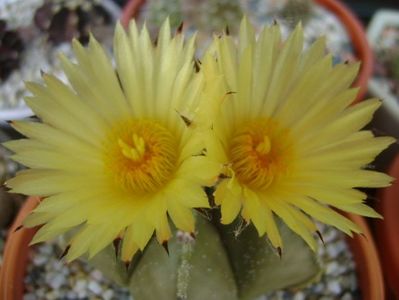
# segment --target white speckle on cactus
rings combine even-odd
[[[189,261],[192,255],[195,244],[195,239],[189,234],[185,232],[179,231],[178,230],[177,235],[178,240],[181,245],[180,264],[177,271],[177,299],[187,299],[187,294],[190,277],[190,273],[192,266]]]

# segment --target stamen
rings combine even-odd
[[[291,140],[288,132],[282,129],[274,122],[270,120],[259,120],[246,126],[235,135],[231,141],[229,155],[233,173],[241,183],[259,189],[266,189],[287,172],[287,169],[291,160],[292,153]]]
[[[125,157],[130,159],[134,161],[139,161],[143,156],[145,152],[145,143],[143,139],[135,134],[133,136],[133,146],[131,146],[126,143],[121,139],[119,137],[118,141],[118,145],[120,146],[122,153]]]
[[[173,135],[164,127],[152,121],[142,120],[144,121],[132,121],[122,124],[111,133],[106,148],[106,162],[117,183],[124,189],[133,190],[137,193],[143,193],[152,192],[167,182],[170,178],[175,168],[175,164],[177,159],[177,144]]]
[[[268,136],[264,136],[263,139],[263,141],[257,145],[256,150],[259,153],[263,155],[265,155],[269,153],[271,149],[271,144],[270,140]]]

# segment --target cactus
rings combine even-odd
[[[300,238],[281,223],[279,225],[284,241],[285,247],[281,257],[271,246],[265,238],[260,238],[252,225],[241,228],[238,221],[230,226],[218,225],[218,215],[213,215],[211,221],[197,214],[197,231],[195,238],[186,233],[175,230],[174,237],[169,241],[168,252],[154,240],[147,246],[142,254],[136,254],[134,261],[128,268],[123,268],[112,253],[111,246],[97,256],[90,262],[112,278],[116,278],[119,283],[123,282],[130,289],[134,299],[147,300],[157,299],[172,300],[178,299],[203,300],[246,300],[253,299],[265,293],[279,288],[300,286],[313,281],[320,276],[320,267],[314,252],[309,249]],[[110,255],[114,258],[109,260]]]
[[[156,0],[152,0],[148,2],[147,14],[148,14],[147,20],[150,25],[160,26],[165,17],[169,16],[172,27],[177,28],[182,22],[202,32],[211,33],[215,31],[221,31],[227,27],[233,32],[237,31],[242,15],[242,11],[240,3],[238,0],[208,0],[204,1],[198,0],[172,0],[168,1]]]
[[[162,0],[152,0],[148,2],[148,17],[147,19],[149,26],[153,26],[160,27],[164,20],[168,17],[172,28],[176,28],[180,25],[183,20],[183,17],[181,13],[181,0],[170,0],[166,1]]]
[[[242,15],[242,11],[240,3],[238,0],[208,0],[206,1],[196,0],[183,1],[182,9],[184,17],[188,20],[199,30],[210,33],[223,30],[227,27],[234,33],[237,31]]]
[[[287,23],[292,25],[292,27],[295,27],[297,23],[301,22],[305,24],[310,18],[312,13],[312,0],[287,0],[284,6],[280,12],[279,11],[279,16],[284,19]]]
[[[390,63],[391,68],[391,72],[393,79],[399,82],[399,51],[397,48],[392,55],[391,60],[391,65]]]
[[[389,85],[393,93],[399,96],[399,49],[394,47],[391,49],[385,49],[381,50],[377,53],[378,59],[375,70],[376,75],[382,77],[387,77],[389,80]]]

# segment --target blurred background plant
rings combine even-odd
[[[382,80],[388,81],[387,83],[393,94],[395,94],[399,99],[399,21],[398,24],[388,24],[382,29],[379,37],[374,46],[376,57],[376,61],[375,76]]]
[[[13,220],[25,198],[25,196],[20,195],[16,194],[12,194],[8,193],[4,185],[5,181],[11,177],[15,176],[15,174],[21,167],[20,165],[10,159],[10,152],[4,148],[5,147],[0,146],[0,231],[8,227]],[[0,143],[9,140],[10,136],[0,128]]]
[[[18,32],[7,28],[7,24],[6,20],[0,19],[0,82],[6,80],[13,70],[19,68],[21,59],[22,52],[24,48],[24,44]]]
[[[43,5],[36,10],[34,17],[34,21],[37,27],[48,35],[49,40],[55,44],[71,41],[75,37],[82,43],[86,44],[88,42],[90,31],[97,37],[99,32],[106,29],[113,30],[108,26],[112,24],[112,15],[101,5],[101,1],[79,0],[68,1],[62,0],[46,0]]]
[[[24,85],[24,81],[41,81],[41,72],[53,73],[65,80],[61,71],[58,56],[61,52],[68,57],[73,58],[70,43],[74,37],[84,44],[88,42],[90,32],[102,43],[106,45],[107,49],[111,49],[115,21],[119,18],[120,11],[116,4],[110,0],[1,0],[0,6],[0,121],[23,118],[33,114],[31,110],[27,108],[23,101],[23,97],[27,95]]]
[[[280,17],[284,19],[289,20],[290,23],[295,24],[301,22],[305,25],[310,18],[311,18],[312,12],[312,1],[310,0],[284,0],[285,4],[284,5],[279,13]]]
[[[388,78],[392,78],[390,83],[392,91],[395,95],[399,97],[399,47],[392,49],[379,51],[378,55],[379,59],[378,64],[376,70],[376,76],[382,76]]]

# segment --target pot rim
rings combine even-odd
[[[18,230],[26,216],[37,206],[40,201],[39,197],[29,197],[20,210],[13,224],[9,230],[5,244],[3,260],[3,264],[0,270],[0,299],[9,300],[18,300],[23,299],[24,285],[24,279],[29,258],[29,244],[37,230],[36,228],[22,228]]]
[[[355,234],[352,238],[348,236],[347,241],[353,254],[356,265],[356,271],[361,292],[361,296],[363,300],[384,300],[385,296],[384,279],[376,245],[368,225],[364,217],[346,212],[341,213],[360,227],[362,231],[362,234]]]
[[[395,181],[391,186],[381,190],[377,194],[377,211],[383,215],[384,220],[376,220],[374,223],[376,231],[376,237],[378,244],[379,252],[383,270],[386,275],[386,282],[393,292],[399,297],[399,237],[397,231],[399,227],[399,221],[398,217],[399,207],[398,197],[399,193],[399,181]],[[397,154],[390,167],[387,173],[395,178],[399,178],[399,154]]]
[[[0,299],[13,300],[21,300],[23,297],[23,289],[24,279],[29,259],[29,244],[38,228],[23,228],[16,231],[26,216],[37,206],[40,201],[40,197],[29,197],[21,209],[16,219],[9,232],[4,251],[4,255],[3,266],[0,270]],[[357,224],[363,231],[363,235],[356,235],[352,238],[348,238],[347,241],[354,256],[359,284],[362,294],[362,299],[366,300],[385,299],[384,287],[382,271],[375,244],[372,236],[364,218],[359,216],[348,213],[343,214]]]

